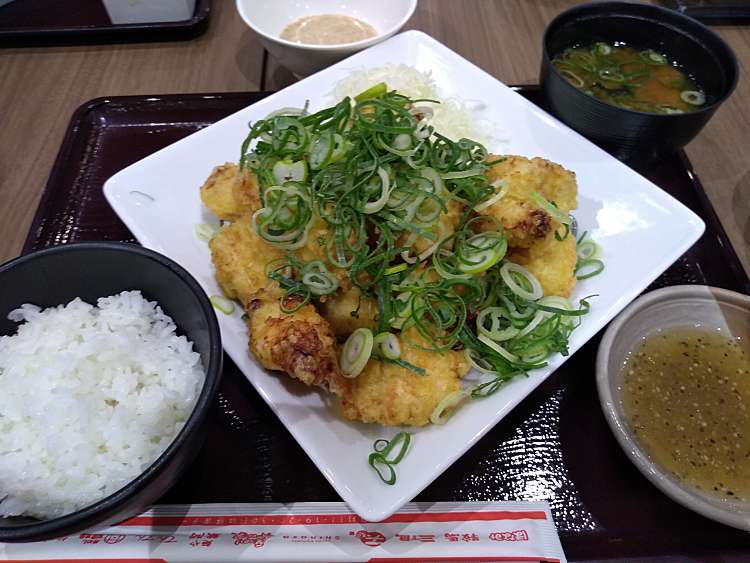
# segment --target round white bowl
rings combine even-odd
[[[720,330],[725,336],[750,335],[750,297],[723,289],[700,285],[683,285],[663,288],[644,295],[634,301],[609,325],[599,346],[596,364],[597,387],[603,411],[611,429],[623,450],[644,476],[669,497],[686,507],[708,518],[736,528],[750,530],[750,503],[718,497],[697,489],[673,476],[653,461],[634,436],[624,415],[622,402],[623,366],[630,352],[638,346],[643,338],[659,330],[682,327],[691,327],[709,330]]]
[[[236,0],[237,9],[242,19],[259,37],[262,44],[279,63],[290,70],[298,77],[307,76],[357,52],[393,36],[411,17],[417,5],[417,0],[383,0],[374,2],[370,0]],[[352,16],[362,20],[374,27],[378,34],[374,37],[353,43],[330,45],[313,45],[296,43],[279,38],[280,33],[287,25],[302,17],[323,14],[339,14]]]

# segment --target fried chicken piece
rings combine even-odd
[[[525,267],[538,279],[544,290],[544,295],[553,295],[568,297],[576,284],[575,269],[577,258],[575,237],[570,233],[563,241],[559,241],[554,237],[554,232],[550,232],[545,238],[532,244],[529,248],[518,248],[510,250],[507,257],[509,260]],[[560,226],[557,222],[552,226]]]
[[[553,221],[549,214],[530,198],[534,191],[547,200],[555,203],[564,213],[568,213],[577,206],[577,187],[574,173],[557,164],[538,157],[532,159],[511,155],[504,157],[503,161],[493,165],[487,173],[489,181],[502,180],[507,182],[508,190],[505,196],[481,212],[484,215],[491,215],[500,221],[504,229],[510,247],[529,247],[536,241],[545,238],[553,229]],[[491,155],[487,160],[494,160],[502,157]]]
[[[225,221],[244,221],[251,226],[252,214],[262,207],[257,176],[248,170],[240,171],[237,164],[227,163],[216,167],[200,189],[201,201],[218,218]],[[326,252],[326,243],[328,235],[327,225],[321,218],[315,217],[309,230],[306,245],[292,253],[304,261],[321,260],[325,263],[327,259]],[[347,271],[338,270],[334,272],[343,287],[349,288]],[[264,244],[270,248],[270,245],[259,239],[256,244]],[[257,249],[255,243],[252,248]],[[233,297],[228,292],[227,296]]]
[[[238,221],[221,227],[215,236],[210,240],[209,244],[215,269],[216,278],[225,296],[246,303],[251,300],[259,290],[275,291],[277,298],[280,294],[277,283],[269,279],[266,274],[266,264],[274,260],[283,258],[284,254],[282,250],[268,244],[259,237],[251,225],[249,216]]]
[[[306,245],[295,251],[287,251],[269,244],[258,236],[253,225],[251,216],[247,215],[232,223],[222,226],[209,243],[217,280],[225,296],[245,303],[250,300],[257,291],[278,288],[278,284],[269,279],[266,274],[266,265],[291,253],[305,262],[316,260],[326,261],[325,245],[319,245],[315,238],[326,232],[324,222],[320,219],[315,219]],[[342,287],[348,288],[347,272],[343,270],[335,270],[336,275],[342,280]]]
[[[292,254],[304,261],[325,260],[325,249],[308,240],[308,244],[299,250],[287,252],[287,251],[269,244],[259,237],[251,223],[251,216],[246,216],[233,223],[225,224],[209,242],[217,280],[225,296],[246,303],[257,291],[279,286],[274,282],[266,276],[266,265],[275,260],[283,258],[288,253]],[[346,272],[342,270],[335,273],[346,277]]]
[[[336,336],[341,337],[346,337],[359,328],[371,328],[375,326],[378,311],[376,302],[371,298],[363,296],[359,288],[354,286],[349,289],[342,291],[333,298],[321,303],[320,310],[321,314],[329,323]],[[351,315],[356,311],[356,316]]]
[[[257,360],[266,368],[283,371],[309,385],[322,386],[339,395],[347,391],[349,383],[341,374],[338,363],[335,337],[329,323],[309,304],[290,315],[282,312],[279,303],[282,292],[277,283],[266,276],[266,264],[284,257],[286,252],[268,244],[259,237],[250,223],[250,217],[246,216],[236,222],[223,226],[209,243],[215,268],[216,278],[226,296],[241,301],[247,310],[250,335],[250,348]],[[303,248],[298,252],[308,259],[314,259],[313,251]],[[296,299],[290,296],[287,301]]]
[[[343,377],[338,362],[338,353],[335,339],[329,323],[319,315],[314,306],[307,304],[291,314],[284,313],[281,309],[279,299],[269,298],[263,291],[247,304],[248,324],[250,335],[249,347],[255,358],[267,369],[283,371],[309,386],[322,386],[337,395],[349,394],[350,381]],[[299,297],[286,297],[285,306],[290,307],[294,305],[293,301]]]
[[[208,209],[221,220],[236,221],[245,215],[252,214],[261,207],[259,188],[256,175],[248,170],[240,171],[238,165],[229,163],[214,167],[211,174],[201,187],[200,192],[201,200]]]
[[[426,370],[425,375],[419,375],[408,369],[371,358],[362,373],[355,379],[351,380],[351,392],[342,396],[340,400],[341,412],[345,418],[370,423],[379,423],[391,426],[405,425],[422,426],[429,423],[431,414],[443,398],[460,389],[460,379],[469,371],[470,367],[463,351],[448,351],[442,354],[419,349],[408,344],[409,340],[426,345],[414,329],[409,329],[401,338],[402,359]]]

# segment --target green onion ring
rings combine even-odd
[[[444,397],[438,404],[430,415],[430,420],[432,424],[439,425],[444,425],[455,412],[456,408],[464,401],[471,396],[471,389],[462,390],[455,391]]]
[[[474,356],[478,353],[474,349],[470,348],[465,348],[465,354],[466,358],[472,367],[485,374],[498,375],[497,371],[494,370],[489,362],[480,356]]]
[[[579,88],[583,88],[585,84],[584,80],[575,73],[567,69],[558,70],[559,74],[566,78],[574,87]]]
[[[227,315],[234,313],[235,306],[233,302],[225,297],[220,295],[213,295],[209,298],[214,308]]]
[[[376,452],[370,454],[368,457],[368,464],[374,469],[378,476],[385,484],[390,485],[396,484],[397,476],[396,471],[392,464],[386,462],[380,453]]]
[[[213,237],[217,233],[218,229],[212,225],[205,223],[197,224],[195,228],[196,237],[200,240],[204,242],[210,241]]]
[[[401,347],[397,336],[388,332],[382,332],[374,337],[373,346],[378,353],[380,355],[390,360],[395,360],[400,358],[401,354]]]
[[[499,180],[491,184],[493,188],[499,188],[495,194],[490,197],[490,198],[473,207],[475,211],[480,212],[489,207],[504,197],[508,191],[509,187],[507,181]]]
[[[688,90],[681,92],[680,97],[683,101],[691,105],[698,106],[705,104],[706,98],[704,94],[699,91],[695,91]]]
[[[616,82],[625,82],[625,78],[623,74],[619,72],[613,71],[609,69],[600,69],[597,74],[601,79]]]
[[[650,50],[645,50],[639,53],[641,59],[648,63],[648,64],[665,65],[667,64],[667,60],[665,56],[655,51],[648,49]]]
[[[518,332],[517,337],[521,338],[525,336],[535,330],[544,320],[550,316],[549,312],[542,310],[538,310],[530,322]]]
[[[376,472],[382,481],[389,485],[393,485],[396,481],[397,476],[394,467],[401,461],[408,451],[412,435],[408,432],[399,432],[390,440],[380,439],[375,441],[373,445],[374,452],[368,456],[368,463]],[[397,447],[399,447],[398,451],[393,457],[389,458],[389,454]],[[382,469],[387,469],[388,473],[384,474]]]
[[[373,334],[368,328],[359,328],[352,333],[347,340],[342,348],[340,363],[343,375],[348,378],[354,378],[358,376],[365,367],[371,355],[373,346]]]
[[[484,335],[479,335],[477,338],[478,340],[486,345],[505,359],[511,362],[516,362],[520,359],[515,355],[509,352],[499,344],[490,338]]]
[[[362,209],[362,212],[368,214],[376,213],[385,207],[390,195],[390,179],[386,170],[378,166],[377,173],[380,179],[380,195],[378,199],[374,201],[369,201],[365,203]]]
[[[594,51],[598,54],[606,56],[612,53],[612,47],[606,43],[602,42],[597,42],[594,46]]]
[[[515,337],[519,334],[520,330],[507,321],[505,327],[501,329],[500,325],[505,316],[505,309],[500,307],[489,307],[479,312],[476,321],[477,331],[481,334],[483,334],[497,342],[501,342]],[[492,325],[488,330],[485,325],[485,320],[489,317]]]
[[[319,296],[333,293],[338,289],[339,285],[338,279],[334,275],[329,272],[316,272],[312,271],[304,274],[302,278],[302,283],[310,289],[311,294]]]
[[[601,273],[605,267],[603,261],[596,259],[584,260],[579,262],[576,266],[575,271],[577,280],[581,281],[595,276]],[[578,273],[582,270],[589,270],[584,273]]]
[[[572,220],[569,214],[565,213],[553,204],[536,192],[531,192],[531,199],[548,213],[554,219],[562,224],[571,225]]]
[[[539,299],[543,296],[543,290],[541,285],[535,276],[524,267],[512,262],[506,261],[500,269],[500,273],[503,280],[510,290],[516,295],[524,299],[531,301],[535,301]],[[516,281],[514,275],[520,275],[528,284],[531,289],[526,289]]]

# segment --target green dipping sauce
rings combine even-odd
[[[653,460],[676,477],[708,493],[728,499],[750,501],[750,349],[745,339],[730,338],[716,332],[691,328],[674,328],[647,336],[626,362],[622,391],[623,407],[628,423],[637,439]]]

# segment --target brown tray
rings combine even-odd
[[[101,0],[15,0],[0,8],[0,47],[37,46],[47,45],[141,41],[185,40],[195,37],[207,29],[211,8],[211,0],[196,0],[194,15],[186,20],[171,22],[156,22],[132,24],[112,24]]]
[[[631,465],[610,432],[599,405],[594,378],[594,360],[600,336],[595,337],[579,351],[416,499],[422,501],[485,500],[541,500],[549,502],[567,555],[571,560],[677,556],[675,562],[711,554],[715,560],[750,560],[750,538],[747,534],[713,522],[683,508],[659,492]],[[265,93],[232,93],[212,95],[182,95],[99,98],[85,104],[75,112],[53,169],[24,249],[29,251],[53,245],[90,240],[135,241],[105,201],[101,189],[105,180],[123,167],[264,97]],[[159,501],[165,503],[334,501],[340,498],[228,357],[217,410],[208,423],[208,438],[196,460],[185,472],[178,484]],[[707,224],[705,236],[653,284],[651,288],[681,283],[708,284],[749,293],[750,283],[684,154],[679,154],[639,171],[699,214]],[[517,91],[536,103],[539,91],[533,87],[517,87]],[[203,179],[195,178],[195,190]]]

